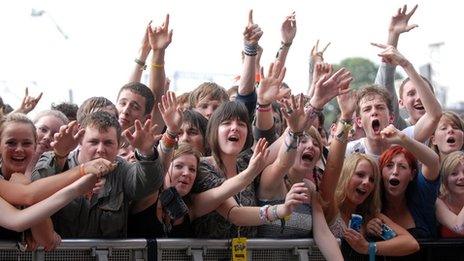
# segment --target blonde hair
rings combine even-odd
[[[460,151],[455,151],[445,156],[442,161],[440,169],[441,184],[440,189],[440,196],[444,197],[449,195],[447,180],[450,174],[454,172],[455,168],[464,163],[464,152]]]
[[[362,215],[365,220],[369,220],[379,213],[381,205],[380,196],[380,173],[378,165],[375,159],[365,154],[358,153],[354,153],[346,157],[341,172],[340,177],[335,193],[335,202],[339,209],[344,204],[347,199],[347,188],[350,181],[354,174],[355,174],[356,168],[361,160],[365,160],[369,162],[373,170],[374,185],[374,189],[370,194],[364,201],[364,202],[357,206],[356,212]]]

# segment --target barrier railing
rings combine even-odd
[[[113,261],[174,260],[178,261],[189,260],[199,261],[218,260],[230,260],[231,255],[230,240],[178,239],[160,239],[106,240],[80,239],[78,240],[64,240],[58,248],[51,252],[46,252],[41,248],[32,252],[19,252],[16,242],[0,241],[0,260],[25,260],[40,261],[47,260],[52,261],[65,260],[88,261]],[[325,260],[312,239],[249,239],[247,243],[249,260],[297,260],[301,261],[312,260]],[[434,241],[424,240],[420,241],[421,250],[416,257],[421,257],[417,260],[464,260],[464,240],[442,240]]]

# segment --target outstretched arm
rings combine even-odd
[[[417,122],[414,131],[414,138],[421,142],[427,141],[434,132],[442,115],[442,111],[441,106],[429,86],[416,71],[413,66],[395,47],[386,45],[374,44],[384,50],[379,54],[388,64],[399,65],[405,70],[411,81],[416,87],[416,89],[426,112]]]
[[[34,109],[40,100],[43,94],[42,91],[37,97],[29,96],[28,89],[26,86],[25,91],[25,95],[19,108],[12,112],[16,113],[20,113],[27,114]]]
[[[387,143],[391,144],[395,144],[399,145],[403,147],[413,154],[422,164],[422,172],[425,178],[430,181],[434,181],[438,178],[439,174],[440,165],[439,156],[434,151],[424,144],[414,139],[409,138],[408,136],[397,129],[393,125],[389,125],[381,131],[381,136]]]
[[[249,95],[254,92],[255,88],[255,77],[256,57],[258,50],[258,42],[261,37],[263,33],[261,29],[258,25],[253,22],[253,10],[249,10],[248,23],[243,34],[244,38],[244,58],[243,62],[242,73],[240,79],[238,90],[238,94],[244,96]]]
[[[379,68],[376,76],[375,83],[381,86],[386,88],[392,96],[393,100],[392,100],[394,107],[395,125],[399,130],[403,129],[407,127],[407,125],[404,119],[400,117],[399,111],[398,98],[395,89],[394,84],[394,80],[396,66],[388,63],[382,62]],[[400,35],[413,29],[417,27],[415,24],[411,25],[407,24],[417,8],[417,4],[409,13],[406,13],[407,9],[406,4],[404,7],[399,9],[397,14],[392,17],[389,27],[387,44],[392,46],[397,47]]]
[[[294,11],[288,16],[287,16],[282,24],[281,29],[281,46],[277,54],[276,59],[278,61],[284,65],[286,60],[287,55],[295,37],[297,28],[296,23],[295,13]]]
[[[314,74],[315,73],[316,65],[320,63],[324,63],[324,60],[323,55],[326,50],[331,43],[329,41],[327,44],[320,52],[318,48],[319,43],[318,39],[316,43],[311,50],[311,52],[309,62],[309,72],[308,77],[309,75],[308,89],[306,95],[310,97],[312,97],[314,90],[312,87],[314,85],[312,85],[314,81],[318,81]]]
[[[334,218],[338,211],[337,207],[335,204],[335,190],[338,183],[344,160],[348,138],[348,134],[353,125],[352,117],[357,105],[356,104],[356,95],[353,91],[336,97],[341,111],[340,119],[337,125],[335,137],[330,144],[329,153],[326,166],[325,173],[322,178],[320,187],[321,189],[322,200],[329,203],[324,205],[324,214],[326,215],[326,219],[330,222]]]
[[[43,200],[64,187],[79,179],[81,176],[92,173],[98,173],[100,176],[106,174],[115,168],[111,162],[101,158],[86,163],[81,166],[76,167],[58,175],[55,175],[40,179],[28,184],[13,183],[0,179],[0,196],[12,205],[20,205],[29,206]],[[17,175],[23,175],[15,173],[11,175],[13,179]]]
[[[150,28],[148,32],[148,37],[152,52],[152,61],[150,72],[150,79],[149,86],[153,93],[155,97],[155,104],[161,103],[161,98],[165,91],[165,85],[166,79],[165,70],[164,65],[165,67],[165,51],[167,47],[168,47],[172,40],[173,31],[169,29],[169,14],[167,14],[164,23],[160,26],[153,29]],[[163,129],[164,123],[160,114],[156,106],[154,106],[151,119],[152,119],[154,124],[156,124],[159,128]]]
[[[130,74],[129,82],[140,82],[143,71],[147,68],[146,62],[147,58],[151,49],[148,38],[149,36],[149,32],[151,29],[151,20],[145,30],[143,39],[137,56],[134,60],[134,66],[131,76]]]
[[[40,202],[22,210],[17,209],[2,198],[0,198],[0,208],[2,215],[0,215],[0,225],[8,229],[20,232],[33,226],[44,220],[45,218],[49,217],[67,204],[76,197],[90,191],[93,187],[97,180],[97,176],[93,174],[89,175],[86,175],[70,185],[60,190],[48,198]]]

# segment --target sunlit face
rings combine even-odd
[[[383,183],[386,193],[394,197],[397,197],[404,194],[410,181],[414,178],[413,170],[411,168],[403,153],[401,153],[394,156],[382,169],[382,175]]]
[[[59,132],[60,127],[64,124],[62,120],[56,117],[51,115],[41,117],[35,124],[37,133],[37,153],[41,153],[52,150],[50,145],[51,141],[53,141],[55,133]]]
[[[119,147],[116,129],[113,127],[109,127],[107,131],[100,131],[96,128],[89,126],[85,128],[85,133],[80,145],[79,160],[80,163],[84,163],[98,158],[103,158],[109,161],[113,162],[117,156]]]
[[[416,86],[410,81],[408,81],[403,87],[403,92],[401,97],[400,98],[399,103],[402,107],[406,109],[411,118],[413,123],[416,123],[426,112],[424,106],[423,106],[418,94],[416,90]]]
[[[180,130],[178,140],[179,138],[179,143],[187,143],[199,151],[203,153],[205,152],[205,145],[203,137],[199,129],[196,127],[190,124],[185,122],[186,123],[183,123]]]
[[[170,178],[170,185],[175,187],[181,196],[187,195],[190,191],[194,183],[196,177],[197,169],[197,158],[193,155],[189,154],[185,154],[180,156],[172,161],[167,174],[166,178]]]
[[[247,136],[247,124],[241,120],[235,119],[230,119],[225,121],[224,121],[219,125],[218,132],[218,142],[221,154],[228,155],[232,155],[236,156],[241,152],[246,142]]]
[[[293,166],[298,170],[312,170],[320,158],[321,154],[318,141],[314,139],[309,135],[304,135],[300,140],[297,149],[297,154],[296,159]]]
[[[0,144],[0,152],[2,160],[2,172],[5,177],[9,177],[14,172],[24,173],[35,152],[36,146],[36,142],[34,134],[35,129],[30,124],[22,123],[7,123],[2,134]]]
[[[392,123],[393,118],[389,115],[389,110],[385,101],[381,96],[376,94],[377,95],[369,95],[360,100],[359,105],[360,115],[357,119],[358,124],[363,127],[365,133],[367,138],[373,139],[377,139],[377,140],[381,138],[380,131],[385,128],[388,124]]]
[[[348,183],[347,190],[347,199],[351,201],[354,205],[359,205],[363,203],[373,190],[375,186],[374,181],[374,177],[373,168],[369,161],[363,159],[358,162],[354,173]]]
[[[135,155],[134,148],[130,145],[124,148],[119,148],[118,152],[118,156],[131,163],[137,162],[136,161]]]
[[[453,171],[453,172],[449,174],[446,180],[446,185],[447,189],[452,196],[459,196],[464,195],[464,162],[461,162]]]
[[[119,116],[119,122],[123,130],[129,128],[134,124],[135,120],[139,120],[143,123],[147,118],[147,114],[146,116],[145,111],[146,99],[142,95],[135,93],[129,90],[123,90],[120,94],[116,106]]]
[[[198,102],[194,109],[196,111],[203,115],[203,116],[209,120],[214,111],[217,109],[222,102],[221,102],[218,100],[213,100],[208,96],[206,96],[198,101]]]
[[[460,150],[463,146],[464,140],[464,134],[462,130],[448,118],[444,116],[442,116],[435,131],[432,139],[432,143],[437,146],[440,153],[445,155],[450,153],[456,151]]]

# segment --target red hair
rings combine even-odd
[[[410,167],[413,172],[414,175],[418,168],[418,165],[416,159],[413,154],[404,148],[400,146],[396,145],[391,147],[384,152],[382,154],[379,160],[379,165],[381,173],[383,168],[387,163],[388,163],[392,161],[393,157],[399,154],[403,154]]]

